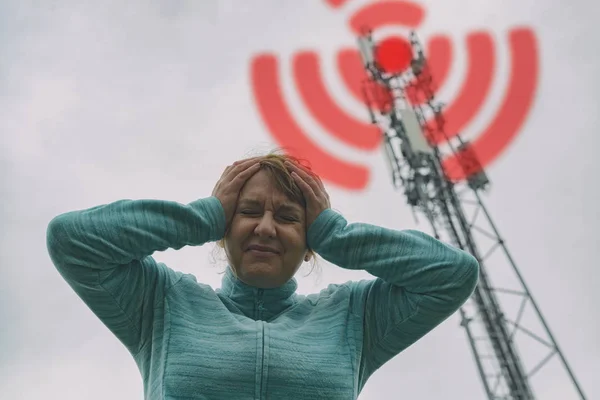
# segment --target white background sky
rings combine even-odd
[[[367,1],[355,0],[336,12],[317,0],[206,1],[144,0],[99,2],[4,0],[0,4],[0,241],[0,396],[7,399],[142,399],[141,379],[131,356],[64,283],[52,265],[45,249],[45,229],[54,215],[123,199],[156,198],[186,202],[209,195],[224,166],[251,151],[266,150],[274,144],[256,112],[249,86],[249,59],[259,51],[278,52],[286,96],[299,123],[318,141],[342,157],[369,165],[373,176],[368,188],[356,194],[329,187],[333,205],[351,221],[367,222],[396,229],[429,227],[416,225],[402,195],[392,189],[383,152],[358,152],[328,138],[304,110],[290,80],[289,57],[300,49],[315,49],[321,54],[325,79],[339,103],[358,118],[367,117],[360,103],[348,97],[333,68],[336,49],[356,43],[346,26],[347,17]],[[474,136],[488,123],[500,100],[509,62],[506,35],[510,28],[521,24],[534,28],[540,41],[541,73],[537,99],[525,126],[506,153],[487,169],[494,188],[484,196],[491,212],[589,399],[600,398],[597,378],[600,373],[599,277],[598,208],[600,201],[597,127],[600,104],[598,2],[589,1],[480,0],[422,1],[429,13],[419,35],[450,34],[459,50],[450,83],[439,95],[449,102],[464,78],[464,35],[480,28],[496,33],[498,68],[493,94],[466,133]],[[374,374],[359,399],[481,399],[484,393],[463,330],[456,315]],[[199,280],[220,287],[222,264],[210,262],[211,245],[156,254],[157,258],[176,269],[195,274]],[[301,293],[315,292],[328,284],[366,276],[323,263],[321,272],[299,280]],[[574,399],[560,370],[533,383],[540,399]]]

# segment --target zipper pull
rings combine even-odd
[[[262,299],[264,291],[263,289],[259,289],[258,292],[258,298],[257,303],[259,312],[260,311],[265,311],[265,309],[263,305],[264,304]]]

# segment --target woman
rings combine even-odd
[[[47,238],[50,257],[66,281],[132,354],[143,377],[145,399],[356,399],[370,375],[386,362],[411,345],[456,311],[472,293],[478,280],[478,262],[471,256],[418,231],[397,231],[361,223],[348,224],[344,217],[330,208],[329,196],[319,178],[292,157],[273,154],[239,161],[226,168],[211,196],[185,204],[155,200],[126,200],[60,215],[49,223]],[[194,276],[177,272],[151,258],[152,252],[205,244],[219,240],[230,261],[219,290],[197,282]],[[315,253],[341,268],[367,270],[375,279],[330,286],[318,293],[307,296],[296,294],[295,274],[303,261],[309,261]]]

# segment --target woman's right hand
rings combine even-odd
[[[220,201],[225,212],[226,226],[228,228],[233,218],[237,205],[240,192],[246,181],[256,173],[260,168],[260,163],[257,156],[244,160],[235,162],[226,168],[221,177],[213,189],[212,196],[216,197]]]

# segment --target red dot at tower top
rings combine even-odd
[[[385,72],[395,74],[403,72],[410,66],[413,56],[411,44],[405,39],[400,37],[389,37],[377,43],[375,54],[375,58],[379,65]]]

